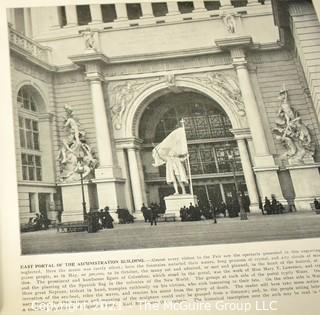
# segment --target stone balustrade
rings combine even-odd
[[[26,53],[38,59],[47,63],[51,62],[50,61],[50,48],[42,46],[35,41],[26,36],[19,32],[13,29],[11,25],[9,23],[9,40],[10,44],[18,48],[18,49],[22,49],[24,53]]]
[[[253,8],[263,7],[271,4],[271,0],[227,0],[207,1],[200,0],[196,1],[161,2],[155,3],[150,2],[130,3],[118,3],[103,5],[98,5],[94,4],[83,6],[72,6],[60,7],[56,10],[54,28],[68,28],[86,25],[91,25],[104,24],[103,27],[108,28],[115,28],[121,26],[137,26],[156,23],[164,23],[176,20],[177,21],[192,19],[198,17],[207,17],[218,16],[222,13],[238,13],[247,14],[246,10],[250,10]],[[91,14],[87,14],[88,10]]]

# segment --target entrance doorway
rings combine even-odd
[[[157,202],[164,207],[164,197],[173,193],[173,189],[166,184],[166,175],[165,164],[157,168],[152,166],[152,149],[175,129],[180,126],[180,121],[184,119],[194,193],[199,198],[199,207],[209,207],[209,199],[213,205],[218,205],[221,201],[233,203],[236,199],[233,174],[234,168],[239,188],[243,196],[247,196],[247,192],[237,143],[231,130],[232,125],[227,115],[218,103],[203,94],[188,91],[177,93],[170,92],[152,101],[142,115],[139,126],[139,136],[143,141],[140,152],[143,166],[148,202]],[[230,150],[234,152],[230,161]]]

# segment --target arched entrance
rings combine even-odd
[[[230,130],[232,126],[228,116],[217,102],[205,95],[189,90],[169,91],[152,100],[144,110],[140,119],[138,131],[138,137],[144,141],[141,147],[141,157],[148,202],[156,202],[164,206],[163,197],[173,193],[173,189],[165,183],[165,167],[156,168],[152,166],[152,150],[155,145],[160,142],[179,125],[180,120],[184,118],[190,158],[190,163],[193,182],[194,192],[198,197],[201,206],[207,206],[209,198],[215,204],[221,202],[232,203],[236,198],[233,171],[233,162],[228,159],[226,144],[233,150],[235,159],[235,167],[238,184],[243,196],[245,207],[249,209],[248,195],[236,140]]]

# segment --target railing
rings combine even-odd
[[[12,28],[10,24],[9,25],[9,43],[15,46],[19,49],[21,49],[26,53],[38,59],[47,63],[49,63],[50,49],[50,48],[42,46],[35,41],[27,37],[21,33],[20,33]]]
[[[116,3],[104,5],[93,5],[71,6],[62,7],[58,10],[57,23],[59,28],[69,27],[67,28],[95,24],[103,24],[104,29],[109,29],[116,28],[120,26],[141,26],[149,24],[153,21],[158,24],[178,20],[191,20],[196,17],[213,17],[220,16],[221,13],[244,14],[249,7],[263,7],[264,4],[270,4],[272,0],[225,0],[207,1],[200,0],[196,1],[187,1],[153,2],[121,3]]]

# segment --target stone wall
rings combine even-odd
[[[289,6],[290,22],[291,31],[295,42],[296,47],[309,87],[311,96],[313,101],[319,123],[320,119],[320,35],[320,23],[312,5],[308,3],[295,3]]]
[[[292,51],[283,49],[281,50],[251,53],[249,57],[249,62],[255,66],[256,76],[259,88],[259,92],[262,98],[261,101],[267,117],[269,135],[275,126],[275,121],[279,109],[280,103],[278,99],[281,88],[285,84],[288,91],[290,103],[294,109],[298,111],[303,121],[310,130],[314,143],[318,144],[320,138],[319,129],[310,97],[306,90],[307,84],[303,75],[299,62]],[[273,136],[274,152],[278,158],[285,151],[282,145]],[[319,149],[317,148],[316,161],[320,161]]]

